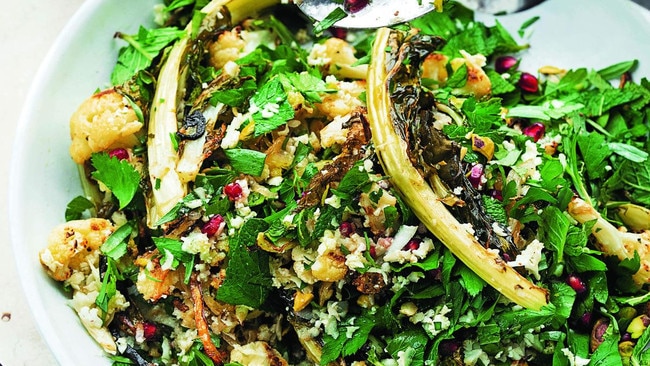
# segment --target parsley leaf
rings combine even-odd
[[[85,197],[81,196],[77,196],[70,201],[67,206],[65,212],[65,220],[69,221],[83,218],[84,211],[96,209],[94,203]]]
[[[261,175],[263,171],[266,154],[255,150],[234,148],[224,150],[224,152],[230,161],[230,163],[235,171],[256,177]]]
[[[141,26],[137,34],[133,35],[129,35],[119,32],[115,35],[125,41],[130,45],[120,50],[117,63],[111,75],[111,81],[113,85],[118,85],[127,81],[138,72],[147,68],[152,64],[152,62],[166,46],[185,35],[185,31],[172,27],[168,27],[151,29],[147,29]]]
[[[193,268],[194,270],[194,255],[183,250],[181,241],[174,239],[162,237],[152,237],[153,242],[160,252],[162,256],[161,262],[172,261],[171,267],[175,269],[182,263],[185,267],[185,273],[184,282],[188,284]]]
[[[251,98],[251,103],[255,105],[257,110],[252,117],[255,122],[254,129],[254,136],[257,137],[272,131],[294,117],[294,110],[287,100],[287,95],[283,88],[282,84],[278,78],[275,78],[262,86],[256,94]]]
[[[97,171],[92,172],[91,176],[106,185],[112,192],[119,202],[120,210],[128,205],[134,197],[139,185],[141,178],[140,174],[127,160],[120,160],[115,157],[111,157],[106,153],[96,153],[91,156],[91,162]]]

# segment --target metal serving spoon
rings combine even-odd
[[[434,10],[434,6],[431,0],[360,0],[356,3],[363,3],[363,5],[357,5],[361,8],[354,12],[348,11],[346,17],[336,22],[335,26],[343,28],[376,28],[393,25],[411,20],[428,12]],[[336,9],[342,7],[340,3],[332,0],[292,0],[304,13],[317,21],[321,21]]]
[[[354,12],[348,11],[346,17],[335,23],[335,27],[348,28],[376,28],[393,25],[411,20],[427,13],[435,9],[432,0],[348,0],[360,9]],[[530,8],[545,0],[459,0],[466,6],[474,10],[492,14],[507,13],[512,13]],[[341,1],[327,0],[290,0],[298,6],[303,13],[320,22],[336,9],[341,7]]]

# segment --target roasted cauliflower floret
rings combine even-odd
[[[321,66],[323,72],[328,75],[333,75],[340,79],[358,79],[362,80],[366,78],[367,68],[367,64],[353,66],[358,60],[355,55],[355,49],[347,42],[338,38],[330,38],[322,44],[317,44],[313,47],[308,59],[309,64],[316,66]]]
[[[136,259],[135,264],[139,266],[140,270],[137,277],[136,286],[138,290],[146,301],[156,301],[169,295],[182,278],[182,276],[177,270],[173,270],[160,263],[160,255],[158,250],[146,253]]]
[[[279,352],[271,347],[268,343],[261,341],[255,341],[242,346],[238,345],[235,345],[230,355],[231,362],[237,362],[243,365],[260,366],[281,366],[288,365],[287,361],[281,356]]]
[[[234,29],[229,31],[225,31],[218,36],[217,40],[208,46],[209,54],[209,61],[211,65],[217,69],[221,69],[227,63],[231,61],[235,61],[253,51],[258,45],[263,44],[272,45],[274,42],[274,37],[272,33],[266,30],[257,30],[253,31]]]
[[[113,88],[95,94],[83,102],[73,114],[70,120],[70,130],[71,140],[70,153],[74,161],[81,164],[90,158],[92,153],[118,148],[131,148],[140,142],[136,134],[142,129],[143,123],[139,121],[137,115],[127,99]]]
[[[228,62],[237,60],[246,45],[245,41],[240,37],[240,33],[234,30],[232,31],[225,31],[219,35],[216,42],[212,43],[209,47],[209,52],[210,56],[209,60],[211,65],[217,69],[221,69]]]
[[[366,82],[362,81],[355,81],[349,82],[336,80],[329,76],[326,80],[328,88],[338,91],[335,93],[328,93],[321,97],[321,102],[315,104],[318,111],[326,116],[331,120],[338,117],[342,117],[351,114],[364,106],[359,96],[365,91]]]
[[[73,289],[73,294],[70,304],[78,314],[81,322],[88,332],[103,348],[108,353],[115,354],[117,350],[116,345],[110,332],[104,325],[109,323],[115,313],[126,309],[129,304],[125,297],[118,291],[109,301],[106,314],[98,308],[95,302],[100,292],[102,283],[99,268],[99,261],[100,247],[113,232],[114,228],[110,221],[99,218],[72,221],[59,225],[53,229],[48,239],[48,246],[39,253],[40,260],[49,276],[58,281],[63,281]]]
[[[453,70],[457,70],[464,64],[467,68],[467,82],[463,87],[456,89],[456,92],[463,94],[471,94],[479,98],[480,98],[491,93],[491,82],[485,71],[481,68],[486,65],[486,60],[485,56],[479,54],[473,55],[461,50],[460,52],[463,57],[454,59],[449,62]]]
[[[49,276],[58,281],[66,281],[76,270],[88,275],[91,269],[85,264],[89,263],[98,266],[99,248],[112,233],[115,229],[109,220],[98,218],[90,218],[92,219],[70,221],[54,228],[48,238],[48,246],[39,253],[40,261]]]

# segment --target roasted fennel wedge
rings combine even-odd
[[[409,47],[409,38],[406,34],[383,27],[377,31],[369,69],[367,89],[368,115],[375,150],[387,175],[402,197],[425,226],[468,267],[489,284],[514,303],[529,309],[538,310],[548,303],[548,290],[537,286],[509,266],[498,254],[485,248],[456,218],[446,207],[409,157],[406,127],[395,122],[396,106],[392,99],[393,77],[404,67],[413,68],[417,67],[418,60],[410,59],[406,62],[400,58],[400,48]]]

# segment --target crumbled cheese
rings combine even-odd
[[[589,364],[590,363],[590,359],[586,359],[574,354],[572,351],[567,348],[562,348],[561,351],[568,359],[571,366],[585,366]]]
[[[477,365],[480,361],[482,365],[489,365],[490,363],[489,355],[484,351],[482,349],[480,343],[473,340],[468,339],[463,342],[463,347],[464,351],[463,356],[463,364],[470,366]]]
[[[205,261],[209,261],[211,245],[207,234],[203,233],[199,231],[192,231],[186,236],[181,238],[182,244],[181,249],[186,252],[194,254],[199,254],[201,259]]]
[[[408,319],[414,324],[422,324],[422,326],[428,334],[432,337],[449,328],[451,322],[446,315],[452,311],[446,305],[432,309],[430,309],[424,313],[418,312]]]
[[[535,239],[525,247],[517,256],[514,261],[507,262],[509,263],[507,264],[513,267],[522,266],[531,274],[538,280],[540,280],[539,267],[539,263],[541,260],[541,252],[544,247],[543,243],[536,239]]]
[[[462,223],[461,225],[469,234],[474,235],[475,233],[475,231],[472,224],[470,223]]]
[[[507,237],[508,235],[508,234],[500,224],[496,222],[493,222],[492,224],[492,228],[495,234],[502,237]]]
[[[334,208],[340,208],[341,206],[341,200],[339,196],[333,194],[325,199],[324,202],[326,204]]]
[[[246,121],[250,118],[250,114],[236,114],[232,120],[227,126],[225,135],[221,142],[220,146],[224,149],[235,148],[239,141],[240,133],[239,129],[245,121]]]

